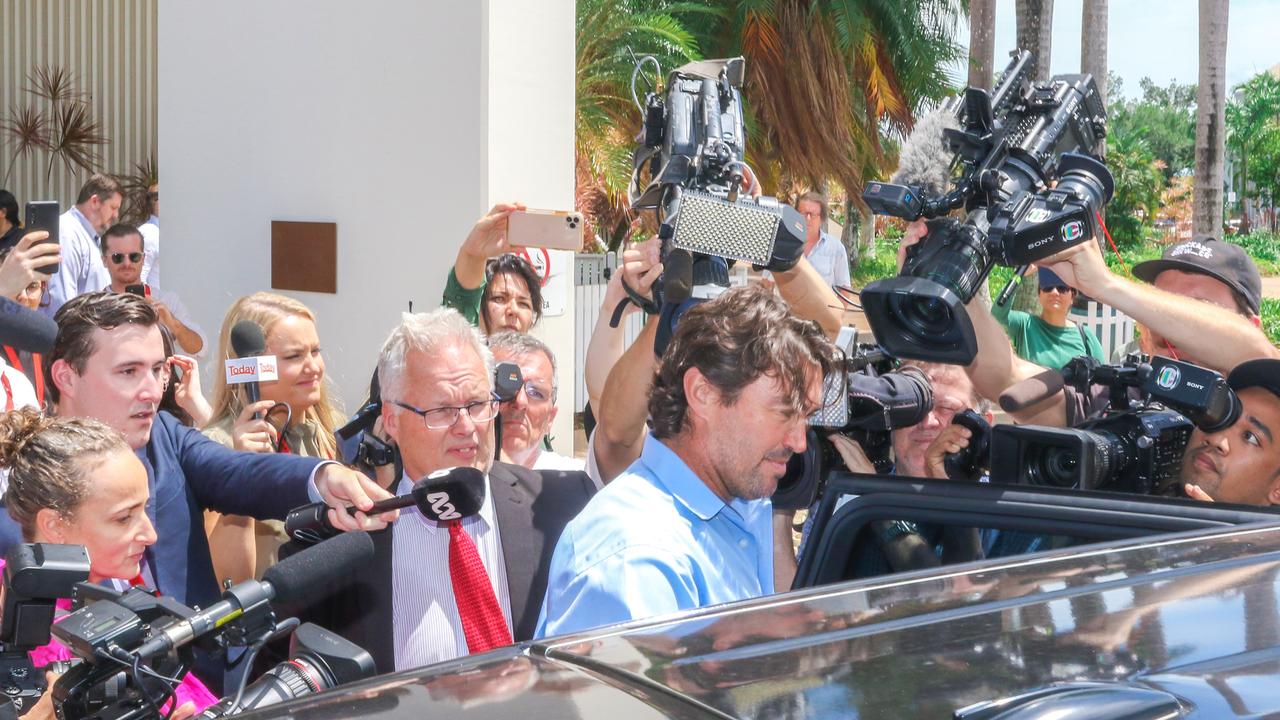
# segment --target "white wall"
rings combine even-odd
[[[270,221],[278,220],[330,221],[338,227],[338,294],[289,292],[316,311],[329,373],[349,411],[363,399],[381,342],[410,300],[418,311],[436,307],[458,245],[476,218],[497,198],[523,198],[532,206],[571,207],[573,184],[573,1],[386,0],[355,3],[344,0],[225,0],[217,2],[164,2],[159,9],[159,163],[164,185],[164,286],[178,290],[189,308],[212,335],[234,298],[270,287]],[[566,319],[548,319],[544,333],[572,364],[572,307]],[[557,428],[558,446],[571,447],[572,432]]]

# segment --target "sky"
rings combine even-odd
[[[1138,80],[1146,75],[1162,87],[1170,82],[1195,83],[1198,78],[1198,0],[1109,0],[1108,64],[1111,72],[1121,78],[1124,95],[1134,97],[1139,93]],[[1254,75],[1280,63],[1280,0],[1231,0],[1228,24],[1227,77],[1228,87],[1244,82]],[[1055,0],[1051,57],[1052,73],[1079,73],[1082,0]],[[1016,32],[1014,0],[997,0],[996,20],[995,67],[997,72],[1003,68],[1015,43]],[[958,35],[967,47],[968,28],[965,22]],[[953,75],[962,83],[966,75],[960,66]]]

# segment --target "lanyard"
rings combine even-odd
[[[38,405],[44,406],[45,384],[40,353],[32,353],[33,379]],[[25,374],[19,355],[12,346],[5,345],[4,349],[9,360],[10,366]],[[6,390],[8,385],[6,380]]]

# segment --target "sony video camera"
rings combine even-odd
[[[650,313],[673,312],[692,298],[707,299],[728,285],[728,257],[780,272],[792,268],[801,257],[806,225],[800,213],[770,197],[754,198],[739,194],[748,169],[744,162],[746,135],[740,90],[745,78],[745,59],[739,58],[693,62],[673,70],[667,78],[665,92],[650,91],[641,104],[634,83],[647,63],[660,70],[656,59],[647,55],[638,61],[632,80],[632,97],[645,118],[639,144],[634,154],[630,200],[633,210],[653,209],[657,214],[665,270],[652,303],[628,290],[632,300]],[[621,315],[615,312],[614,325]]]
[[[1106,386],[1110,391],[1110,403],[1104,412],[1072,429],[1001,425],[994,428],[991,437],[991,481],[1002,483],[1016,483],[1091,490],[1106,490],[1142,494],[1178,495],[1182,459],[1194,426],[1211,433],[1234,424],[1241,412],[1240,400],[1218,372],[1163,357],[1150,358],[1134,353],[1119,365],[1103,365],[1088,357],[1075,358],[1063,370],[1064,381],[1086,396],[1092,385]]]
[[[781,509],[807,508],[820,496],[829,471],[845,466],[839,454],[826,438],[832,432],[845,435],[859,443],[878,473],[887,474],[892,470],[890,431],[921,423],[933,407],[932,387],[924,372],[913,366],[904,366],[877,345],[857,342],[857,328],[846,327],[841,330],[836,342],[841,370],[824,378],[822,407],[810,417],[806,451],[792,456],[772,500],[775,507]]]
[[[1016,51],[993,94],[971,86],[953,107],[964,129],[945,129],[944,138],[963,170],[952,191],[933,198],[920,188],[872,182],[862,196],[874,212],[908,219],[938,218],[962,206],[968,214],[963,222],[946,219],[932,220],[928,236],[911,248],[900,276],[871,282],[861,293],[863,308],[879,342],[895,356],[969,365],[977,353],[976,338],[965,308],[995,264],[1019,267],[1049,256],[1094,237],[1099,210],[1110,200],[1115,186],[1110,172],[1096,156],[1105,134],[1106,111],[1092,75],[1057,75],[1046,84],[1034,84],[1029,77],[1030,52]]]

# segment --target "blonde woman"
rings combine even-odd
[[[343,415],[331,400],[314,314],[300,301],[273,293],[261,292],[239,299],[227,312],[220,332],[219,361],[234,357],[230,339],[231,329],[244,320],[250,321],[262,328],[267,354],[277,357],[278,381],[260,383],[260,401],[249,405],[243,386],[226,384],[224,374],[215,374],[213,418],[203,431],[210,438],[236,450],[256,452],[285,452],[309,457],[336,458],[337,448],[334,430],[342,424]],[[242,516],[224,516],[209,512],[205,519],[218,580],[238,582],[259,576],[275,562],[278,549],[287,539],[280,521],[258,521]]]

